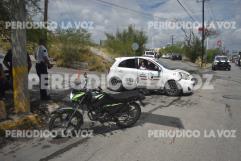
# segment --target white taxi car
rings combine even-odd
[[[124,88],[124,89],[131,90],[137,88],[144,88],[152,90],[164,90],[167,95],[176,96],[182,93],[192,93],[195,85],[195,80],[191,74],[185,71],[177,69],[173,70],[166,68],[161,61],[153,58],[145,57],[121,57],[114,60],[116,60],[110,69],[108,76],[107,75],[108,88],[115,91],[119,91]]]

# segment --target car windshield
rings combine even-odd
[[[154,55],[154,52],[146,52],[146,55]]]
[[[216,57],[216,60],[219,61],[228,61],[228,58],[226,57]]]

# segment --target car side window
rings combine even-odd
[[[143,70],[158,71],[159,69],[159,67],[150,61],[143,59],[139,59],[139,69]]]
[[[148,62],[147,69],[148,67],[148,70],[154,71],[158,71],[158,66],[151,62]]]
[[[122,61],[119,65],[118,67],[128,68],[132,68],[136,69],[136,59],[129,59]]]

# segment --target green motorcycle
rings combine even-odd
[[[100,88],[91,90],[86,88],[87,80],[85,86],[82,90],[72,90],[70,94],[70,99],[73,104],[73,107],[63,107],[58,109],[52,113],[50,118],[49,125],[49,130],[60,129],[68,131],[71,130],[79,130],[84,123],[83,116],[83,112],[86,111],[88,116],[91,121],[98,121],[102,123],[109,122],[114,122],[121,128],[125,128],[130,127],[136,123],[140,117],[141,113],[141,109],[139,104],[136,102],[139,101],[143,106],[142,100],[146,98],[141,92],[137,90],[131,91],[127,91],[120,93],[114,94],[110,94],[105,92]]]

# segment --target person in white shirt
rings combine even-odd
[[[48,53],[48,52],[45,46],[45,41],[42,39],[39,40],[39,45],[37,49],[35,57],[36,57],[36,70],[40,80],[40,96],[41,100],[50,100],[50,96],[48,95],[47,94],[47,90],[42,87],[41,84],[41,77],[48,74],[48,69],[52,68],[52,63],[51,65],[49,60]]]
[[[142,70],[146,70],[146,67],[144,61],[142,61],[140,65],[140,69]]]

